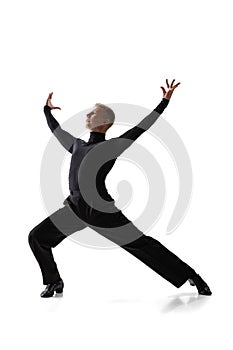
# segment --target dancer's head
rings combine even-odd
[[[105,105],[100,103],[96,103],[94,108],[86,115],[86,127],[92,131],[96,131],[105,133],[113,124],[115,120],[115,115],[112,109],[109,107]]]

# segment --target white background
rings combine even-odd
[[[0,9],[1,43],[1,211],[1,312],[4,349],[22,348],[45,349],[53,348],[60,349],[167,349],[172,346],[181,349],[232,348],[231,326],[232,304],[231,300],[232,284],[232,159],[232,22],[231,1],[128,1],[25,1],[6,1]],[[43,288],[41,274],[27,241],[29,231],[47,216],[40,194],[40,165],[43,153],[51,134],[46,122],[43,109],[48,93],[54,91],[54,104],[62,107],[61,111],[54,111],[54,115],[61,124],[76,113],[97,103],[131,103],[152,109],[159,103],[162,96],[161,87],[167,78],[181,82],[163,116],[177,131],[185,144],[192,163],[194,182],[192,200],[186,218],[173,234],[168,236],[164,232],[165,225],[157,226],[149,233],[193,267],[208,283],[213,293],[211,297],[198,297],[195,288],[186,283],[179,290],[122,249],[101,250],[85,248],[67,239],[56,248],[54,255],[65,283],[63,298],[42,299],[39,295]],[[107,138],[117,134],[113,127]],[[174,172],[173,187],[177,186],[177,179]]]

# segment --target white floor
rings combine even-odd
[[[231,280],[226,281],[225,276],[215,269],[217,262],[213,257],[214,252],[209,252],[209,260],[205,259],[204,250],[195,255],[194,251],[198,246],[192,248],[184,243],[183,248],[186,253],[181,254],[182,248],[177,247],[183,239],[178,235],[171,240],[178,243],[172,249],[183,258],[189,254],[190,258],[188,262],[197,260],[195,266],[202,267],[202,275],[213,292],[212,296],[199,296],[195,287],[190,286],[187,281],[180,289],[175,287],[127,252],[121,249],[101,250],[85,248],[69,240],[64,241],[54,249],[54,255],[65,283],[64,294],[43,300],[39,295],[43,288],[40,271],[29,249],[24,248],[28,254],[23,261],[16,261],[18,272],[13,281],[9,279],[9,273],[13,272],[13,266],[5,273],[6,281],[2,283],[1,312],[4,328],[2,336],[5,344],[5,349],[12,349],[16,347],[39,349],[109,349],[166,349],[170,347],[182,349],[208,349],[212,348],[231,349],[232,340],[231,335],[232,324],[231,319],[232,312],[231,297],[232,284]],[[171,249],[173,242],[165,245]],[[19,268],[24,269],[23,273],[19,274]],[[164,244],[165,238],[160,240]],[[196,271],[201,273],[200,268]]]

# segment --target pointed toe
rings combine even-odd
[[[205,289],[201,289],[197,292],[201,295],[212,295],[212,293],[209,287],[207,286],[205,287],[203,288]]]
[[[206,283],[201,277],[199,274],[194,275],[196,276],[192,276],[192,278],[188,280],[191,285],[195,285],[197,289],[199,294],[202,295],[212,295],[212,293],[209,287]]]

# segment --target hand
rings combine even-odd
[[[51,102],[52,97],[53,93],[54,92],[51,92],[48,97],[46,101],[46,105],[47,105],[52,109],[60,109],[61,111],[61,108],[59,107],[54,107]]]
[[[171,84],[172,85],[169,85],[168,80],[169,79],[166,79],[166,83],[168,90],[167,92],[164,87],[161,86],[161,88],[163,92],[163,98],[165,98],[169,100],[171,98],[172,94],[177,86],[181,83],[180,82],[173,86],[173,84],[175,80],[174,78]]]

